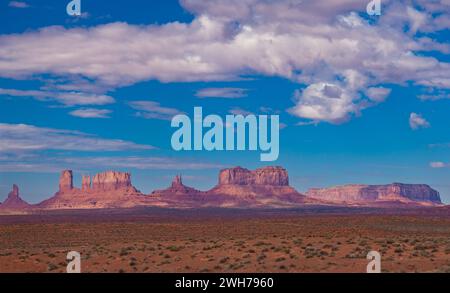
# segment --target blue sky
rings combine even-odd
[[[450,203],[450,115],[450,77],[449,6],[443,1],[384,1],[381,17],[368,17],[365,13],[366,1],[279,1],[275,3],[255,0],[235,1],[214,0],[210,1],[111,1],[107,4],[100,1],[82,0],[82,17],[69,17],[65,11],[66,1],[1,1],[0,10],[0,200],[4,199],[14,182],[20,185],[22,197],[34,204],[56,192],[59,171],[67,168],[75,171],[75,183],[79,185],[81,176],[111,169],[132,172],[134,185],[146,193],[167,186],[174,175],[181,172],[187,184],[202,189],[213,187],[221,168],[239,165],[249,168],[280,164],[289,170],[291,184],[299,190],[351,183],[384,184],[393,182],[426,183],[440,191],[443,200]],[[174,152],[170,144],[171,135],[170,118],[177,113],[193,115],[193,106],[202,106],[205,113],[224,115],[233,113],[278,114],[283,125],[280,134],[280,155],[278,161],[268,164],[259,162],[259,152]]]

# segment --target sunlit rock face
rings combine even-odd
[[[348,185],[319,189],[317,188],[309,190],[306,195],[309,197],[327,201],[336,202],[361,203],[369,203],[379,201],[393,201],[437,204],[441,204],[439,192],[424,184],[412,184],[392,183],[394,184],[382,185]]]
[[[73,174],[71,170],[65,170],[61,172],[61,173],[59,181],[59,193],[63,193],[70,192],[73,188]]]
[[[97,174],[93,177],[92,184],[92,189],[99,191],[117,190],[123,188],[132,187],[131,181],[131,177],[130,173],[126,173],[113,171],[108,171],[106,172]]]
[[[220,171],[219,178],[219,185],[258,185],[281,186],[289,186],[289,180],[287,171],[281,167],[266,167],[258,169],[251,171],[247,169],[239,167],[234,168],[226,169]]]

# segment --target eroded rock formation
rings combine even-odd
[[[232,199],[242,204],[263,206],[291,204],[305,203],[305,196],[296,191],[295,189],[289,186],[289,179],[287,171],[281,167],[266,167],[257,169],[253,171],[240,167],[225,169],[220,171],[218,185],[206,193],[224,196]]]
[[[333,202],[352,203],[370,203],[384,201],[390,201],[411,202],[437,204],[441,204],[440,196],[438,192],[427,185],[421,184],[408,184],[394,183],[387,185],[349,185],[320,189],[310,189],[306,195],[312,198]]]
[[[298,192],[290,186],[288,173],[283,167],[266,167],[254,170],[250,170],[240,167],[221,170],[218,177],[218,185],[207,191],[200,191],[191,187],[184,185],[180,174],[173,179],[171,186],[166,189],[157,190],[148,195],[144,195],[132,185],[130,173],[111,171],[100,173],[93,176],[83,176],[81,182],[81,189],[73,186],[73,172],[67,169],[60,174],[59,191],[52,197],[32,207],[20,198],[18,186],[14,185],[5,202],[0,207],[1,211],[20,210],[34,211],[36,209],[86,209],[109,208],[124,208],[140,206],[154,206],[176,208],[215,207],[297,207],[304,204],[349,205],[384,206],[395,207],[407,204],[420,205],[440,205],[441,201],[439,193],[428,185],[395,183],[387,185],[349,185],[320,189],[310,189],[306,196]]]
[[[29,204],[20,197],[19,191],[19,187],[15,184],[14,184],[11,191],[6,199],[0,206],[1,209],[16,210],[20,210],[27,209],[31,207],[31,205]]]
[[[60,190],[51,198],[42,202],[38,206],[45,209],[59,209],[112,208],[131,207],[141,205],[143,200],[143,194],[134,187],[131,182],[131,177],[130,173],[126,173],[114,171],[109,171],[97,174],[91,180],[91,176],[83,176],[81,189],[73,187],[73,178],[72,171],[66,170],[61,173],[59,186]]]
[[[289,186],[289,180],[287,171],[281,167],[268,167],[257,169],[253,171],[240,167],[236,167],[234,168],[221,170],[219,174],[219,185],[260,185],[283,186]]]
[[[82,178],[82,191],[84,191],[85,192],[90,190],[91,188],[91,177],[86,175],[83,175]]]
[[[126,173],[113,171],[108,171],[106,172],[97,174],[93,177],[92,184],[92,189],[95,191],[103,191],[116,190],[130,187],[132,186],[131,181],[131,177],[130,173]]]
[[[173,196],[177,196],[180,200],[187,199],[193,199],[192,197],[196,196],[201,194],[202,192],[191,187],[186,186],[183,184],[181,175],[177,175],[173,180],[171,185],[169,188],[161,190],[156,190],[152,192],[152,195],[159,195],[163,198],[165,198]]]
[[[166,194],[168,192],[176,194],[195,194],[199,193],[199,191],[193,188],[186,186],[182,183],[182,179],[181,175],[177,175],[173,180],[170,188],[166,190]]]
[[[61,172],[61,173],[59,181],[59,193],[63,193],[70,192],[73,188],[73,174],[71,170],[65,170]]]

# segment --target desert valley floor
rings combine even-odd
[[[282,210],[244,210],[222,209],[179,210],[150,208],[125,210],[71,211],[59,211],[19,216],[0,216],[0,272],[66,272],[66,254],[73,250],[81,252],[82,272],[365,272],[368,261],[365,257],[370,249],[379,251],[382,257],[381,264],[383,272],[450,272],[450,212],[448,208],[427,208],[398,211],[393,211],[365,208],[310,208]]]

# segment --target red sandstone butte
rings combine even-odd
[[[73,174],[71,170],[65,170],[61,172],[61,174],[59,182],[59,193],[71,192],[73,189]]]
[[[199,196],[202,192],[191,187],[186,186],[182,183],[182,179],[181,175],[177,175],[173,180],[171,185],[169,188],[161,190],[156,190],[151,193],[154,195],[159,195],[163,197],[182,197],[194,197]]]
[[[165,189],[153,191],[148,197],[151,201],[152,205],[160,206],[173,207],[197,207],[206,206],[209,204],[213,203],[212,198],[208,196],[207,192],[203,192],[183,184],[181,175],[177,175],[173,180],[171,186]]]
[[[258,169],[254,171],[239,167],[225,169],[220,171],[217,185],[209,191],[201,191],[186,186],[182,183],[181,176],[176,176],[169,188],[155,191],[149,195],[161,204],[172,207],[278,207],[291,206],[306,203],[306,197],[298,192],[293,188],[289,186],[289,178],[286,170],[280,167],[267,167]],[[316,201],[311,199],[310,202]]]
[[[66,170],[61,173],[59,185],[59,191],[51,198],[40,203],[37,207],[45,209],[76,209],[99,208],[115,208],[132,207],[141,205],[144,198],[143,194],[134,187],[131,183],[131,175],[127,173],[113,171],[109,171],[97,174],[93,177],[91,186],[91,178],[88,176],[83,176],[81,189],[73,187],[73,180],[72,171]]]
[[[287,171],[281,167],[271,167],[257,169],[253,171],[240,167],[221,170],[219,174],[219,181],[217,185],[206,193],[228,198],[227,204],[232,205],[233,200],[243,205],[258,206],[269,206],[278,207],[287,206],[295,204],[311,203],[316,200],[309,200],[289,185],[289,179]]]
[[[201,191],[183,184],[181,176],[176,176],[169,188],[153,191],[150,195],[145,195],[135,188],[132,184],[130,173],[111,171],[100,173],[93,176],[83,175],[81,182],[81,188],[74,187],[73,180],[73,174],[71,170],[65,170],[60,173],[59,188],[55,195],[37,205],[30,205],[20,198],[18,187],[14,185],[5,202],[0,205],[1,211],[8,213],[12,210],[17,212],[43,210],[70,209],[130,208],[140,206],[147,206],[177,208],[220,207],[247,208],[272,208],[297,207],[310,204],[350,206],[354,205],[394,207],[409,205],[429,206],[442,205],[439,193],[427,185],[419,184],[405,184],[397,183],[386,185],[350,185],[319,189],[310,189],[305,196],[290,186],[288,173],[283,167],[271,166],[252,170],[239,167],[224,169],[219,172],[217,185],[206,191]]]

